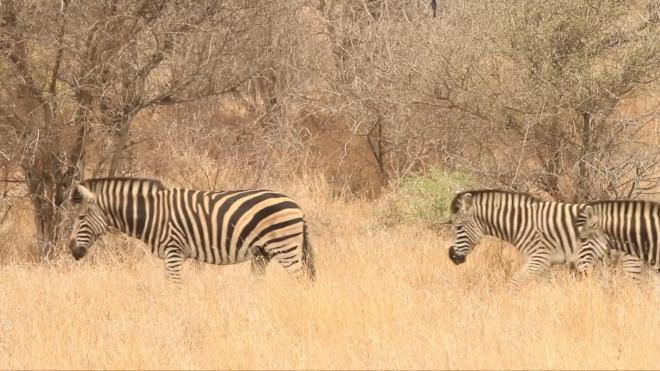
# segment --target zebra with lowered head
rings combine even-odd
[[[73,188],[71,199],[78,212],[68,246],[76,260],[84,257],[95,240],[111,228],[140,239],[150,246],[152,254],[164,260],[167,276],[174,281],[180,281],[180,272],[183,261],[188,258],[208,263],[222,265],[239,263],[251,259],[253,273],[262,275],[271,259],[275,259],[291,274],[315,280],[314,254],[309,242],[304,214],[296,202],[284,195],[267,190],[241,190],[216,192],[166,188],[160,181],[140,178],[100,178],[84,180]]]
[[[597,201],[586,204],[582,207],[575,221],[575,225],[579,233],[581,247],[577,265],[578,271],[585,272],[592,268],[596,259],[602,256],[611,248],[620,250],[627,254],[635,256],[648,265],[655,271],[660,272],[660,203],[645,201]]]
[[[464,263],[469,253],[480,241],[483,235],[496,237],[512,244],[522,253],[524,262],[521,271],[511,279],[511,285],[515,287],[531,276],[539,276],[545,272],[553,265],[576,262],[578,249],[577,234],[573,224],[581,205],[552,202],[545,202],[528,194],[496,190],[475,190],[458,193],[451,203],[451,212],[453,221],[454,241],[449,250],[449,256],[454,265]],[[626,274],[635,276],[638,272],[639,259],[626,253],[620,260]]]

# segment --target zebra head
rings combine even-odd
[[[471,193],[464,193],[456,196],[451,206],[451,210],[453,222],[454,237],[454,241],[449,250],[449,257],[453,263],[457,265],[465,262],[467,256],[474,246],[478,244],[483,234],[482,230],[478,223],[475,215],[474,198]]]
[[[579,272],[585,272],[591,269],[597,259],[600,259],[609,252],[609,242],[601,227],[601,221],[599,217],[592,206],[587,205],[579,212],[575,222],[580,243],[580,249],[577,262],[577,268]]]
[[[76,207],[78,215],[75,220],[71,236],[68,242],[68,246],[71,251],[74,258],[78,260],[85,256],[89,247],[93,244],[95,240],[107,230],[108,226],[108,222],[105,215],[99,206],[96,197],[93,192],[84,186],[79,184],[74,189],[71,198],[72,202]]]

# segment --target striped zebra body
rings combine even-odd
[[[493,190],[477,190],[459,193],[453,200],[451,210],[454,221],[455,239],[449,251],[450,259],[456,264],[462,264],[473,247],[479,243],[482,235],[497,237],[514,245],[521,253],[524,261],[522,269],[511,281],[512,286],[517,286],[530,276],[536,276],[546,272],[551,265],[568,263],[572,264],[577,261],[577,232],[573,225],[580,208],[580,204],[568,204],[542,201],[528,194]],[[623,256],[622,263],[627,274],[634,274],[635,263],[639,261],[631,256]]]
[[[249,190],[212,192],[184,189],[168,189],[156,180],[133,178],[103,178],[86,180],[77,185],[72,195],[72,200],[80,209],[80,216],[76,219],[69,246],[75,258],[81,258],[96,239],[110,227],[140,239],[150,247],[152,254],[165,260],[165,266],[168,276],[177,282],[180,278],[180,271],[183,261],[188,258],[208,263],[222,265],[240,263],[252,258],[252,270],[256,273],[263,273],[269,261],[274,258],[289,272],[296,275],[303,274],[313,280],[315,274],[313,256],[307,237],[306,225],[303,212],[295,202],[287,196],[268,190]]]
[[[574,220],[577,215],[580,205],[544,201],[531,206],[532,217],[534,220],[534,227],[537,232],[537,237],[540,241],[540,245],[548,252],[548,266],[567,263],[571,264],[577,262],[577,232],[573,225]]]
[[[582,207],[574,225],[579,230],[580,250],[577,266],[579,271],[588,271],[594,264],[596,259],[604,255],[608,249],[613,248],[635,257],[644,262],[654,270],[660,272],[660,203],[645,201],[599,201],[586,204]]]

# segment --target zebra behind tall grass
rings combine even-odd
[[[581,205],[550,202],[545,202],[528,194],[495,190],[476,190],[462,192],[456,195],[451,205],[455,239],[449,250],[449,256],[453,263],[458,264],[464,263],[469,253],[480,241],[483,235],[496,237],[512,244],[522,253],[524,262],[521,271],[510,280],[513,287],[518,286],[529,277],[543,274],[552,265],[576,262],[578,249],[577,232],[573,224]],[[627,275],[638,275],[639,259],[631,255],[623,255],[621,263]]]
[[[599,201],[586,204],[581,210],[574,223],[579,233],[581,244],[577,266],[579,271],[583,272],[591,269],[597,259],[601,257],[611,248],[623,251],[625,253],[636,257],[647,264],[654,270],[660,272],[660,203],[645,201]]]
[[[221,265],[240,263],[252,259],[252,273],[263,274],[271,259],[278,261],[289,273],[315,280],[314,254],[309,242],[304,214],[296,202],[284,195],[267,190],[241,190],[216,192],[185,189],[168,189],[158,180],[135,178],[101,178],[82,181],[72,191],[72,202],[79,210],[68,245],[75,259],[83,258],[95,240],[111,228],[138,238],[150,246],[152,254],[164,260],[166,273],[173,281],[179,281],[181,266],[185,259],[190,258],[209,263]]]

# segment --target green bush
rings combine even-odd
[[[471,185],[471,178],[467,173],[448,171],[435,168],[426,173],[405,178],[392,185],[392,189],[384,198],[384,204],[378,216],[381,222],[387,225],[422,222],[432,227],[441,224],[449,219],[449,206],[457,191],[463,191]]]

